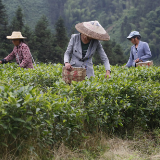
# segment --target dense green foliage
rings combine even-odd
[[[55,146],[59,142],[63,142],[71,147],[79,145],[88,134],[96,134],[100,132],[109,133],[118,132],[122,133],[127,130],[132,132],[135,127],[143,128],[142,130],[154,129],[160,126],[160,69],[157,67],[145,68],[147,67],[135,68],[127,68],[123,69],[117,66],[112,67],[112,78],[108,80],[105,79],[105,70],[104,66],[94,66],[96,78],[87,79],[81,83],[73,82],[72,85],[67,85],[63,82],[61,77],[62,71],[62,65],[43,64],[35,66],[34,70],[18,68],[17,65],[7,64],[0,66],[0,138],[0,142],[4,147],[0,149],[0,154],[6,151],[7,148],[15,153],[15,147],[20,154],[23,150],[23,149],[28,147],[29,151],[33,150],[33,146],[25,146],[25,142],[22,146],[23,141],[31,140],[42,147]]]

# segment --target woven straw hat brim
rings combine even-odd
[[[8,36],[5,38],[13,40],[16,39],[26,39],[26,37],[23,37],[20,31],[13,31],[11,36]]]
[[[28,39],[26,37],[22,37],[16,38],[18,37],[7,36],[6,38],[11,40],[18,39]]]
[[[83,24],[84,23],[79,23],[74,27],[78,30],[77,31],[91,38],[103,41],[107,41],[110,40],[110,37],[108,33],[107,32],[104,34],[97,33],[86,28]]]

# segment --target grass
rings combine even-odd
[[[150,140],[151,132],[150,134],[144,133],[144,135],[140,138],[137,134],[137,139],[130,140],[126,140],[115,137],[113,138],[107,138],[102,137],[99,143],[99,144],[92,145],[88,148],[89,147],[85,148],[86,146],[80,150],[71,151],[63,145],[56,151],[55,150],[55,155],[54,160],[95,160],[93,159],[100,160],[159,160],[160,158],[160,149],[156,142],[156,139],[152,140],[151,138]]]
[[[32,148],[30,149],[32,150],[25,151],[24,150],[20,157],[15,157],[14,155],[10,155],[9,152],[5,155],[3,157],[1,160],[56,160],[159,160],[160,158],[160,144],[159,142],[160,130],[158,129],[151,132],[142,132],[137,130],[137,131],[132,138],[128,139],[128,135],[125,135],[124,139],[117,137],[108,137],[101,134],[100,135],[92,136],[88,136],[89,138],[82,142],[80,146],[77,148],[70,149],[62,143],[59,147],[52,149],[50,149],[50,152],[46,155],[41,149],[34,141],[24,142],[27,145],[31,144],[36,147]]]

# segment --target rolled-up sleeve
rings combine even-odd
[[[109,60],[100,42],[98,40],[98,43],[97,50],[104,65],[106,70],[111,70]]]
[[[144,49],[143,47],[144,51],[144,54],[146,55],[141,56],[139,59],[143,61],[147,61],[148,59],[152,57],[152,56],[148,43],[144,43]]]
[[[31,55],[30,50],[28,46],[24,46],[22,50],[22,54],[23,58],[21,63],[20,66],[20,67],[25,68],[27,66],[31,59]]]
[[[73,51],[74,37],[74,35],[72,35],[69,43],[66,51],[64,55],[64,63],[68,62],[68,64],[70,60],[70,56]]]

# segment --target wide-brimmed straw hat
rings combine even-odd
[[[84,22],[76,24],[75,28],[81,33],[89,37],[94,39],[106,41],[110,40],[110,36],[109,35],[106,31],[100,24],[98,21],[92,21],[88,22]]]
[[[21,33],[22,32],[16,31],[12,32],[12,35],[10,36],[5,37],[8,39],[26,39],[26,37],[23,37]]]

